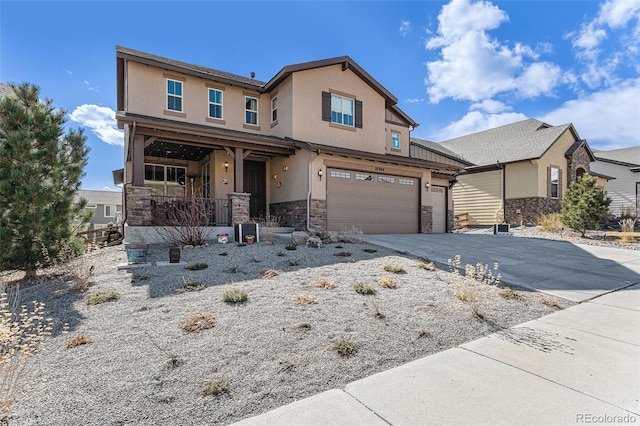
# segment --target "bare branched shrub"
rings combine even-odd
[[[453,277],[454,295],[461,301],[468,303],[473,317],[481,318],[482,316],[479,311],[484,302],[487,288],[491,288],[495,289],[500,283],[501,276],[498,272],[498,265],[496,262],[492,270],[486,264],[478,263],[475,265],[466,264],[464,274],[461,273],[461,255],[456,255],[453,260],[449,258],[449,264]]]
[[[175,246],[182,246],[189,245],[198,246],[207,243],[211,234],[211,230],[208,226],[213,207],[211,200],[206,199],[199,195],[195,195],[190,197],[179,197],[167,202],[165,226],[158,227],[158,231],[161,237],[169,244]]]
[[[15,398],[15,392],[19,379],[29,360],[39,349],[43,337],[51,333],[51,319],[44,317],[44,303],[34,301],[31,310],[24,304],[18,312],[12,312],[7,300],[7,296],[4,292],[0,297],[0,419],[6,418]]]
[[[623,219],[627,219],[628,218],[634,219],[637,217],[636,214],[636,206],[632,205],[624,205],[620,207],[620,212],[619,217]]]
[[[260,218],[257,222],[259,225],[259,232],[260,240],[268,243],[269,244],[274,244],[277,237],[277,228],[281,227],[283,222],[279,216],[274,215],[270,215],[265,218]]]
[[[537,218],[537,224],[542,230],[550,232],[557,232],[561,230],[563,226],[561,219],[561,213],[549,213],[541,215]]]

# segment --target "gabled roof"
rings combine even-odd
[[[74,196],[76,203],[81,198],[87,198],[88,204],[92,204],[115,205],[122,205],[122,192],[111,191],[89,190],[78,190]]]
[[[634,166],[640,166],[640,146],[633,147],[625,148],[615,150],[603,151],[594,150],[594,154],[596,160],[608,162],[631,167]]]
[[[439,143],[445,148],[456,153],[460,157],[479,166],[520,161],[540,158],[557,140],[565,131],[570,130],[576,138],[580,139],[572,125],[568,124],[557,126],[552,126],[536,119],[528,119],[522,121],[448,140]]]
[[[422,139],[411,137],[410,143],[428,150],[444,156],[453,160],[469,166],[474,164],[466,160],[459,155],[443,146],[442,144]]]
[[[116,57],[134,60],[141,63],[196,76],[205,78],[225,84],[233,85],[255,90],[261,93],[267,93],[274,89],[283,81],[293,73],[308,70],[335,65],[341,65],[343,71],[349,69],[385,99],[385,105],[406,120],[409,125],[415,127],[419,125],[397,106],[397,98],[354,61],[348,56],[343,56],[289,65],[282,68],[269,82],[265,82],[212,68],[187,63],[120,46],[116,46]]]
[[[584,147],[589,155],[590,161],[595,161],[595,157],[593,153],[586,140],[576,140],[568,150],[566,152],[564,156],[568,158],[572,156],[576,151],[582,147]]]

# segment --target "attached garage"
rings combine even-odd
[[[418,233],[420,228],[420,179],[413,177],[406,177],[334,168],[329,168],[327,175],[327,229],[334,231],[343,231],[354,226],[361,230],[366,234],[395,233]]]

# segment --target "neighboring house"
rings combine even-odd
[[[78,190],[75,195],[76,203],[83,197],[87,200],[86,210],[92,212],[92,217],[86,231],[104,228],[111,224],[116,224],[119,213],[122,214],[122,193],[113,191],[83,190]],[[90,238],[102,236],[101,232],[94,234],[88,234],[87,237]]]
[[[457,182],[453,187],[453,196],[456,214],[467,213],[469,225],[489,225],[498,223],[523,224],[535,224],[539,215],[560,211],[563,192],[581,174],[590,172],[590,164],[594,159],[593,154],[586,141],[580,138],[572,124],[553,126],[534,119],[528,119],[523,121],[456,138],[439,143],[440,147],[472,164],[457,176]]]
[[[605,174],[616,178],[607,184],[607,194],[612,200],[610,207],[610,212],[618,216],[628,215],[630,211],[635,213],[636,218],[640,210],[640,146],[606,151],[593,151],[596,161],[591,164],[591,169],[596,172]]]
[[[417,124],[398,107],[394,96],[348,56],[286,66],[266,82],[196,65],[189,64],[117,46],[117,123],[125,132],[125,168],[114,172],[115,182],[124,184],[126,228],[161,225],[166,221],[165,211],[178,199],[200,194],[214,206],[209,224],[221,226],[247,222],[251,218],[279,216],[287,226],[318,231],[342,231],[354,226],[367,233],[418,233],[445,232],[453,227],[453,213],[450,186],[464,163],[426,148],[434,158],[411,155],[410,132]]]

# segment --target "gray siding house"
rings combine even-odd
[[[607,151],[593,151],[596,161],[591,164],[591,169],[596,172],[616,178],[608,182],[607,187],[607,194],[612,200],[610,208],[610,212],[618,216],[622,216],[634,211],[636,216],[640,210],[640,146]]]
[[[87,229],[85,230],[90,230],[104,228],[110,223],[115,224],[122,211],[122,192],[90,190],[78,190],[75,196],[77,202],[82,198],[87,199],[87,203],[86,210],[93,212],[93,215]],[[103,235],[96,235],[88,234],[88,238],[98,237]]]

